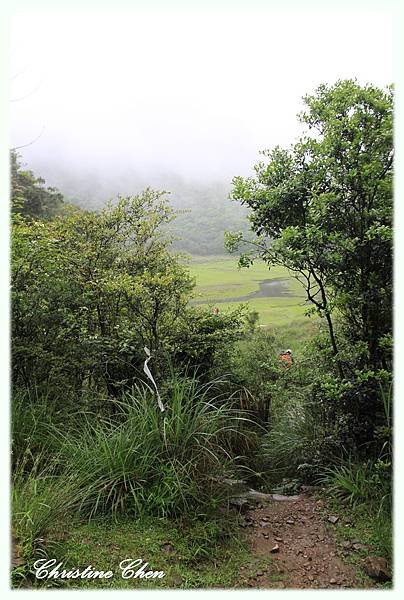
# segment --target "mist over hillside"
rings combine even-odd
[[[45,158],[27,162],[22,154],[21,161],[24,166],[44,178],[47,185],[58,188],[66,201],[88,210],[98,210],[110,201],[114,202],[118,195],[124,196],[135,195],[148,187],[168,193],[171,206],[179,212],[176,218],[168,227],[174,237],[173,248],[177,251],[185,252],[194,255],[216,255],[224,253],[224,230],[241,230],[246,234],[248,230],[247,210],[229,199],[231,181],[209,179],[205,181],[183,177],[175,173],[153,172],[146,173],[113,165],[110,171],[102,170],[84,165],[75,165],[74,170],[71,166]]]

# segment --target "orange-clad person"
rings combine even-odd
[[[279,357],[284,367],[289,368],[293,365],[292,351],[289,349],[286,350],[280,353]]]

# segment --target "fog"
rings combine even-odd
[[[392,21],[388,12],[321,11],[309,12],[241,11],[211,12],[192,11],[76,12],[36,12],[15,12],[12,22],[11,49],[11,147],[27,146],[19,150],[28,166],[66,193],[85,197],[87,188],[104,198],[118,193],[132,193],[133,188],[146,185],[175,187],[178,182],[196,186],[217,182],[227,186],[234,175],[250,173],[252,165],[260,158],[258,151],[278,144],[289,145],[301,133],[294,115],[302,108],[301,97],[323,82],[334,83],[337,79],[356,77],[362,83],[370,82],[382,86],[392,82]]]

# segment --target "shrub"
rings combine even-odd
[[[308,406],[307,399],[295,389],[293,392],[274,399],[271,407],[270,430],[263,436],[260,450],[263,456],[269,477],[274,482],[278,482],[285,478],[298,478],[302,481],[308,482],[312,480],[321,461],[319,449],[319,441],[323,436],[321,425],[314,419]]]
[[[251,412],[260,424],[267,424],[271,399],[277,388],[277,382],[283,378],[284,371],[279,362],[279,353],[282,347],[272,332],[265,330],[258,330],[236,342],[233,348],[229,367],[230,373],[229,378],[235,387],[242,390],[240,402],[242,408]]]
[[[197,369],[199,378],[206,382],[217,376],[221,376],[229,370],[229,362],[234,342],[242,337],[244,332],[245,308],[241,306],[232,311],[215,313],[212,308],[192,307],[188,308],[176,322],[167,342],[167,348],[170,353],[171,361],[179,368],[184,368],[188,370],[193,370]]]

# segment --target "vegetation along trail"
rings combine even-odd
[[[167,193],[148,187],[136,195],[120,196],[97,211],[71,205],[55,188],[46,188],[42,178],[25,168],[21,157],[11,152],[12,262],[12,362],[11,443],[13,560],[10,580],[14,588],[86,587],[125,588],[383,588],[392,586],[393,364],[392,307],[393,170],[392,123],[393,91],[348,80],[321,86],[304,100],[306,112],[298,117],[307,134],[293,147],[266,150],[252,177],[234,176],[231,197],[248,215],[242,228],[222,231],[228,256],[202,255],[188,259],[174,250],[168,229],[177,217]],[[40,559],[54,560],[70,573],[91,564],[94,570],[113,573],[109,579],[40,578],[35,567]],[[122,560],[141,559],[164,578],[120,577]],[[240,212],[226,226],[237,225]]]

